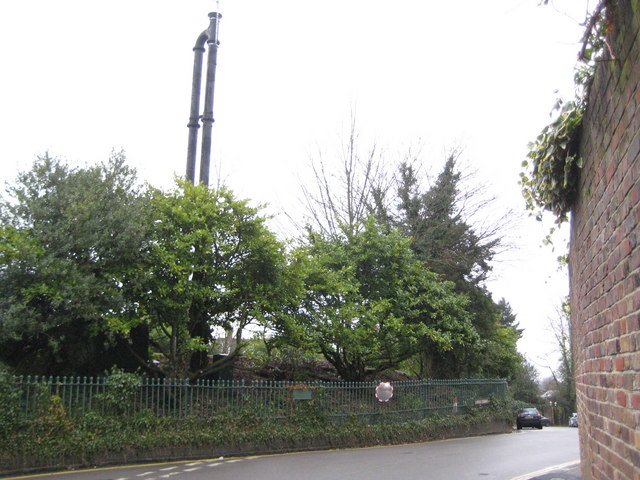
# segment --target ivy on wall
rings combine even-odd
[[[550,212],[555,216],[558,226],[568,220],[568,215],[576,198],[580,173],[583,164],[579,149],[582,131],[582,121],[587,105],[589,87],[593,78],[597,64],[608,51],[610,58],[615,58],[608,39],[613,26],[611,14],[616,0],[601,0],[587,21],[574,79],[576,87],[574,99],[568,101],[558,100],[553,111],[557,113],[555,119],[543,129],[534,142],[530,143],[527,158],[522,164],[524,170],[520,174],[520,182],[527,209],[540,221],[545,210]]]
[[[535,212],[536,218],[541,219],[543,209],[550,211],[555,215],[557,224],[564,222],[575,198],[579,176],[579,170],[582,166],[582,159],[579,154],[579,144],[581,135],[582,121],[585,109],[584,102],[581,98],[563,104],[560,99],[555,107],[560,113],[553,122],[544,128],[535,141],[529,145],[528,157],[530,161],[525,160],[522,164],[524,168],[532,167],[530,171],[520,173],[520,182],[528,210]]]

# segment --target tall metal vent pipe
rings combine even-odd
[[[221,14],[212,11],[209,15],[210,23],[209,28],[200,34],[193,49],[194,53],[194,61],[192,83],[192,91],[189,122],[187,126],[189,130],[186,175],[187,180],[195,185],[195,174],[198,133],[201,119],[203,126],[203,135],[201,147],[200,169],[199,182],[208,185],[210,165],[213,116],[213,107],[216,65],[217,65],[217,52],[219,44],[218,37],[218,26]],[[205,82],[205,93],[204,110],[201,117],[200,112],[200,96],[202,80],[202,68],[205,43],[208,47],[207,70]]]

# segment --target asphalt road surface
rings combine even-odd
[[[29,479],[33,478],[57,480],[205,480],[328,480],[344,479],[355,480],[453,480],[475,479],[480,480],[523,480],[548,468],[578,463],[579,457],[577,428],[551,427],[540,430],[527,429],[509,434],[466,438],[416,444],[343,450],[324,451],[264,456],[213,459],[85,470],[13,478]]]

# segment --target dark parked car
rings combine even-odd
[[[524,427],[534,427],[539,429],[543,428],[542,420],[542,416],[538,410],[533,407],[529,407],[518,410],[516,423],[517,429],[521,429]]]

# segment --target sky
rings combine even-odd
[[[567,232],[557,237],[555,251],[541,243],[553,221],[538,222],[527,216],[517,179],[529,144],[548,122],[557,96],[573,96],[573,75],[587,0],[557,0],[544,7],[539,0],[451,0],[444,2],[417,0],[219,0],[111,0],[105,3],[82,0],[1,0],[0,5],[0,182],[10,181],[44,152],[78,165],[105,161],[113,150],[125,150],[129,165],[136,167],[142,179],[159,188],[170,188],[185,169],[194,44],[199,34],[208,27],[208,12],[220,11],[218,63],[216,75],[211,179],[221,178],[238,196],[266,206],[265,212],[273,215],[272,228],[285,237],[291,229],[289,218],[301,216],[301,185],[311,182],[309,161],[320,158],[335,167],[353,115],[363,152],[375,144],[390,164],[399,160],[410,150],[420,149],[424,171],[436,175],[448,150],[462,149],[461,160],[496,199],[494,213],[511,209],[512,228],[504,234],[513,246],[497,258],[487,286],[496,300],[506,298],[525,332],[517,347],[546,375],[558,358],[549,324],[568,289],[567,272],[559,270],[555,258],[565,250]]]

